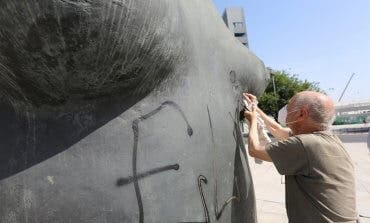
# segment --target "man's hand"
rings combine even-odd
[[[248,93],[243,93],[243,100],[246,108],[244,111],[244,116],[249,122],[254,121],[257,117],[257,106],[258,102],[256,96],[253,95]]]
[[[256,121],[257,118],[256,105],[252,105],[252,111],[250,111],[246,109],[244,111],[244,116],[250,123]]]
[[[268,116],[260,109],[257,106],[258,100],[257,102],[257,97],[252,94],[247,93],[243,93],[243,99],[245,104],[248,104],[255,105],[255,109],[256,113],[258,113],[259,117],[264,121],[265,125],[269,131],[275,138],[282,139],[286,139],[290,136],[291,132],[292,131],[288,128],[284,128],[272,118]],[[246,119],[253,119],[253,115],[245,112],[244,115]]]
[[[257,97],[252,94],[247,93],[243,93],[244,101],[245,99],[248,103],[249,104],[258,104]]]

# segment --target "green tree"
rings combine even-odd
[[[284,71],[274,71],[273,74],[275,82],[276,91],[276,95],[275,95],[272,78],[271,79],[264,93],[260,96],[259,101],[259,107],[267,114],[269,114],[277,118],[278,111],[285,105],[286,105],[291,97],[297,93],[302,91],[309,90],[321,92],[326,93],[319,88],[319,82],[310,82],[306,80],[302,80],[298,79],[297,75],[293,75],[283,70]]]

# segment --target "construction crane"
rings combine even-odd
[[[340,102],[342,98],[350,83],[355,74],[356,73],[353,73],[347,83],[343,91],[342,92],[342,93],[338,101],[339,102]]]

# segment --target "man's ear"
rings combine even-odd
[[[307,107],[303,107],[301,110],[300,119],[301,117],[304,121],[305,120],[309,118],[309,111]]]

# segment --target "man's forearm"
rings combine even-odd
[[[257,111],[260,117],[261,117],[270,133],[276,138],[281,139],[285,139],[289,137],[290,135],[290,130],[289,128],[285,128],[283,127],[272,118],[266,115],[261,109],[257,108]]]
[[[256,149],[256,148],[260,146],[259,142],[257,124],[257,120],[251,120],[250,123],[250,125],[248,137],[248,149],[250,153],[253,153]]]
[[[266,161],[270,161],[271,163],[271,159],[270,157],[267,153],[264,146],[261,146],[259,141],[257,125],[257,121],[258,120],[254,119],[250,121],[249,135],[248,138],[248,151],[250,156]]]
[[[264,113],[261,109],[257,107],[257,112],[262,119],[265,123],[268,126],[272,128],[279,128],[280,126],[280,124],[278,123],[273,119]]]

